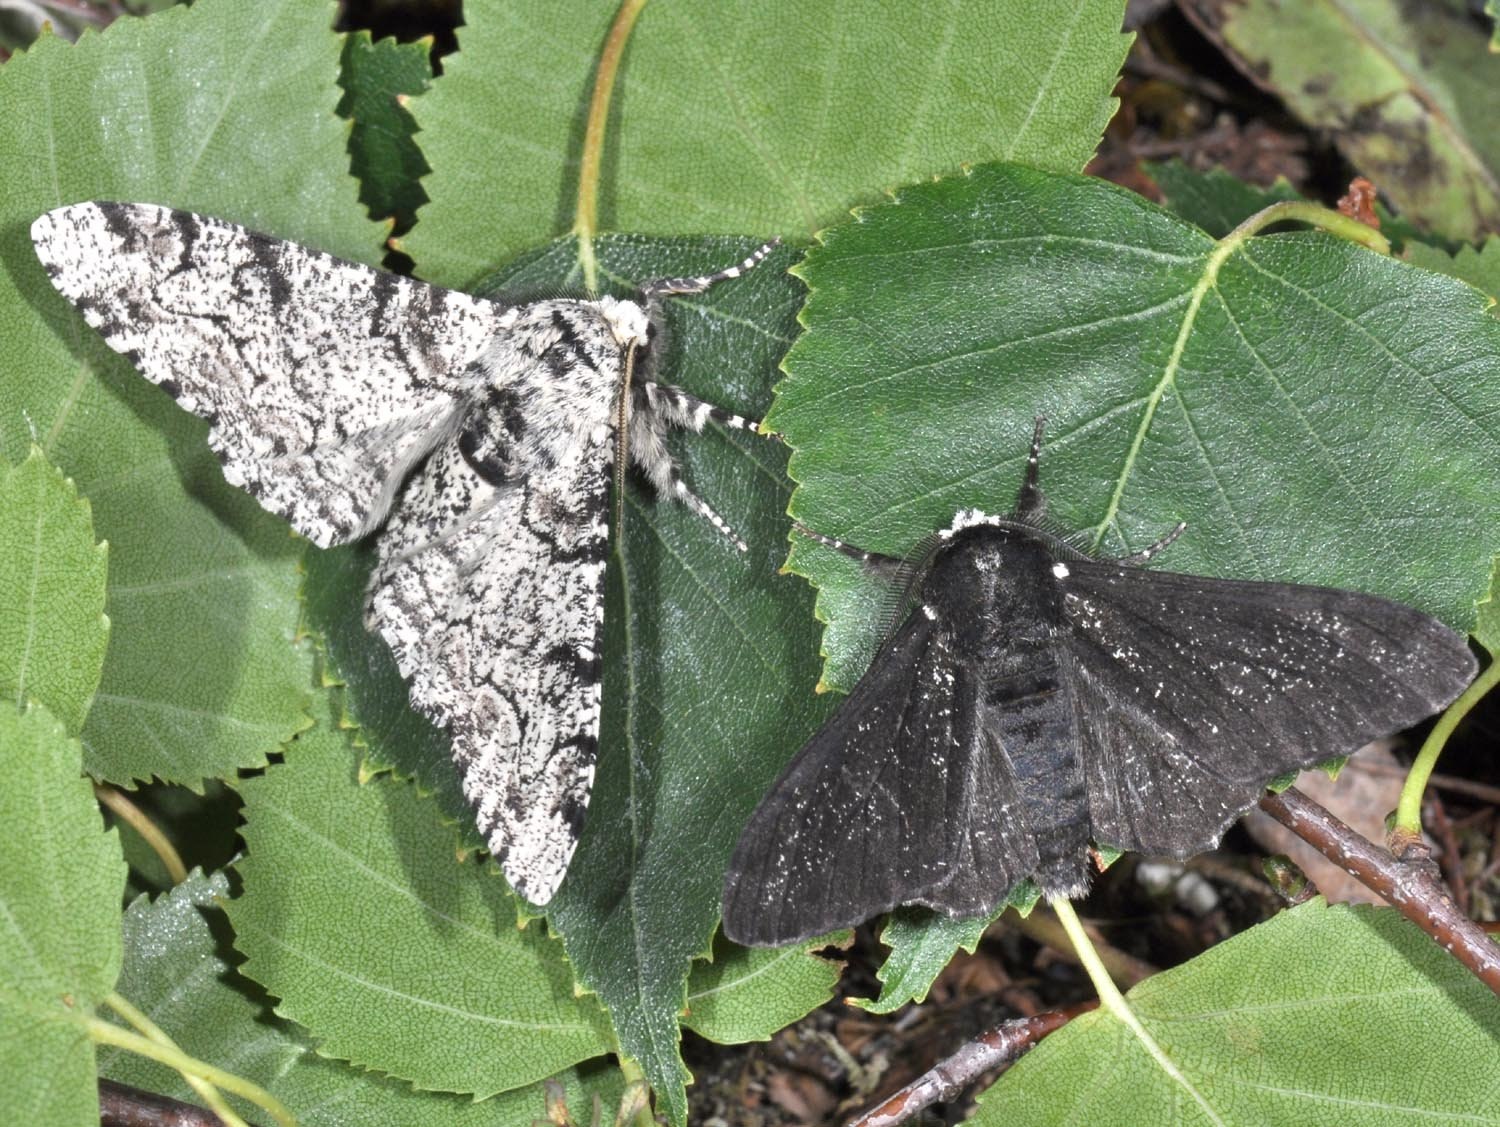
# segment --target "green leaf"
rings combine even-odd
[[[6,1114],[13,1122],[42,1125],[97,1122],[99,1115],[92,1044],[86,1025],[95,1008],[114,987],[122,959],[118,912],[126,875],[116,834],[104,831],[89,782],[80,776],[80,747],[39,704],[20,711],[8,702],[0,702],[0,821],[6,828],[0,839],[0,1057],[0,1075],[6,1077]]]
[[[1418,266],[1461,279],[1487,295],[1493,303],[1500,299],[1500,237],[1491,234],[1480,247],[1464,246],[1451,255],[1440,248],[1420,243],[1408,243],[1406,250],[1407,260]],[[1491,304],[1491,314],[1500,315],[1500,306]]]
[[[414,221],[416,210],[428,200],[419,180],[431,170],[415,141],[416,125],[403,100],[426,93],[432,78],[428,41],[400,43],[391,38],[372,41],[367,30],[351,34],[344,43],[341,83],[346,91],[336,112],[352,121],[349,143],[351,171],[360,180],[360,199],[373,217],[392,217],[397,234],[408,229]]]
[[[891,1013],[909,1002],[924,1000],[937,976],[961,949],[972,954],[984,933],[1007,909],[1014,908],[1023,917],[1029,915],[1040,897],[1034,882],[1025,880],[1015,886],[987,916],[954,920],[922,907],[902,907],[891,913],[881,934],[881,942],[891,949],[877,974],[883,986],[877,999],[851,999],[852,1003],[874,1013]]]
[[[41,451],[34,447],[24,463],[14,468],[0,467],[0,590],[13,593],[0,602],[0,692],[22,706],[28,698],[46,706],[73,735],[79,732],[99,679],[110,624],[104,612],[108,546],[95,543],[89,505],[78,497],[73,484],[48,463]]]
[[[963,162],[1006,157],[1060,170],[1077,170],[1088,160],[1116,103],[1110,94],[1129,39],[1120,33],[1123,4],[1113,0],[1050,7],[1023,0],[931,0],[915,7],[863,0],[832,6],[773,0],[750,5],[704,5],[693,0],[656,0],[645,7],[630,38],[613,99],[599,213],[603,228],[666,235],[707,232],[808,237],[884,187],[956,168]],[[435,170],[425,183],[432,200],[406,247],[430,278],[464,284],[548,234],[561,235],[572,228],[582,130],[600,50],[618,6],[611,0],[569,4],[513,5],[491,0],[467,3],[459,54],[446,60],[444,80],[416,108],[425,151]]]
[[[0,72],[0,331],[12,369],[0,417],[0,455],[17,461],[34,440],[92,502],[96,532],[111,544],[107,605],[112,627],[103,677],[83,733],[89,771],[116,782],[155,776],[192,785],[257,763],[305,722],[309,658],[289,643],[297,620],[298,542],[244,494],[226,486],[204,440],[205,428],[108,350],[50,285],[29,244],[28,225],[47,208],[86,198],[145,199],[216,214],[352,257],[377,253],[383,232],[363,219],[347,169],[347,128],[333,113],[340,41],[329,29],[334,7],[300,0],[207,1],[140,20],[123,20],[72,47],[47,37]]]
[[[230,927],[220,904],[228,897],[228,881],[223,873],[207,877],[196,870],[185,882],[155,901],[139,898],[126,911],[124,921],[125,959],[118,990],[144,1011],[188,1053],[262,1085],[292,1109],[303,1127],[527,1127],[544,1114],[540,1083],[481,1101],[445,1093],[420,1092],[399,1081],[318,1055],[310,1038],[293,1024],[275,1017],[257,986],[237,974],[225,937]],[[175,1070],[119,1050],[104,1048],[97,1053],[102,1076],[193,1103],[201,1102]],[[565,1086],[570,1106],[585,1110],[596,1094],[607,1108],[618,1104],[623,1083],[616,1069],[591,1065],[564,1071],[555,1078]],[[265,1117],[241,1103],[238,1109],[260,1123]]]
[[[682,1022],[707,1039],[726,1044],[770,1039],[777,1031],[796,1022],[831,998],[840,976],[840,963],[820,957],[814,953],[834,943],[846,945],[852,940],[852,932],[844,931],[781,949],[747,949],[720,940],[715,943],[712,960],[695,962],[688,980],[686,1013]]]
[[[1500,64],[1462,0],[1410,4],[1397,0],[1307,0],[1294,4],[1247,0],[1214,14],[1229,47],[1283,97],[1290,109],[1314,128],[1327,130],[1354,167],[1374,181],[1404,215],[1450,237],[1471,240],[1500,225],[1500,135],[1491,125],[1500,112]]]
[[[1226,253],[1200,231],[1113,185],[1010,166],[987,166],[949,180],[915,187],[826,235],[797,271],[812,289],[769,423],[793,445],[794,515],[810,527],[866,548],[899,556],[966,506],[1006,512],[1021,478],[1034,414],[1049,417],[1041,473],[1056,523],[1108,555],[1142,547],[1184,519],[1189,530],[1161,562],[1175,571],[1328,585],[1376,592],[1427,610],[1466,630],[1488,574],[1491,532],[1500,522],[1500,326],[1471,287],[1314,232],[1251,238]],[[799,541],[790,565],[819,584],[830,685],[852,687],[873,644],[872,585],[843,557]]]
[[[276,1012],[299,1022],[318,1038],[320,1052],[412,1081],[418,1088],[490,1095],[533,1083],[614,1046],[607,1021],[594,999],[577,997],[561,949],[540,927],[519,929],[515,901],[496,871],[455,859],[453,834],[436,823],[413,786],[384,777],[363,783],[347,734],[332,722],[331,702],[324,696],[318,727],[300,735],[287,749],[286,762],[243,784],[248,857],[238,866],[245,890],[228,908],[248,975],[280,999]]]
[[[1130,1006],[1184,1080],[1175,1083],[1120,1020],[1103,1009],[1080,1016],[1039,1044],[981,1098],[974,1126],[1095,1122],[1199,1124],[1322,1123],[1329,1124],[1499,1122],[1494,1103],[1494,1052],[1500,1032],[1500,1003],[1488,988],[1393,909],[1328,905],[1316,899],[1228,940],[1187,964],[1151,977],[1128,992]],[[1413,1035],[1416,1030],[1441,1030],[1441,1036]]]
[[[1216,238],[1222,238],[1250,216],[1276,202],[1303,199],[1301,195],[1281,176],[1270,188],[1249,184],[1220,168],[1198,171],[1177,160],[1147,164],[1144,169],[1164,194],[1166,207],[1176,215]]]
[[[906,907],[892,912],[881,934],[881,942],[892,949],[876,975],[883,984],[879,996],[875,1000],[856,999],[855,1003],[874,1013],[891,1013],[909,1002],[924,1000],[938,974],[948,965],[960,950],[973,954],[987,928],[1006,905],[1002,905],[992,915],[965,919],[950,919],[925,909]]]

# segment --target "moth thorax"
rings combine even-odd
[[[1023,529],[992,525],[975,525],[957,532],[938,553],[923,586],[923,602],[934,609],[951,632],[955,648],[973,657],[984,656],[996,647],[1050,641],[1062,616],[1062,595],[1050,568],[1054,558],[1046,545]]]

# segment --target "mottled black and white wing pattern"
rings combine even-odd
[[[1215,579],[1152,571],[1140,566],[1182,530],[1127,560],[1092,559],[1046,529],[1038,473],[1040,420],[1015,511],[1005,518],[963,511],[917,562],[914,607],[838,711],[793,759],[752,816],[737,845],[724,888],[724,928],[730,939],[755,946],[788,943],[860,922],[899,904],[922,904],[953,916],[986,915],[1022,877],[1033,877],[1045,896],[1076,896],[1087,890],[1091,843],[1183,858],[1211,847],[1277,775],[1351,752],[1361,744],[1412,724],[1451,702],[1474,675],[1476,664],[1463,638],[1420,611],[1376,596],[1328,588]],[[820,542],[892,574],[900,563],[803,530]]]
[[[322,547],[379,531],[366,620],[389,641],[416,708],[449,730],[464,789],[487,841],[515,890],[536,905],[549,902],[566,872],[587,805],[597,751],[608,491],[620,418],[626,419],[629,457],[659,489],[687,504],[744,549],[722,519],[684,484],[662,438],[671,425],[701,430],[709,420],[753,430],[758,425],[647,379],[631,384],[627,375],[647,352],[662,297],[701,290],[756,266],[773,244],[718,274],[648,283],[642,301],[562,299],[516,304],[473,297],[374,270],[218,220],[152,205],[93,202],[56,209],[33,224],[34,245],[54,284],[114,348],[189,410],[206,419],[226,476]]]

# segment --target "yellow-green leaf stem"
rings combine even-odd
[[[622,1125],[628,1124],[632,1127],[655,1127],[655,1119],[651,1111],[648,1094],[650,1090],[641,1065],[632,1058],[622,1055],[618,1058],[621,1072],[627,1086],[619,1108],[621,1113],[616,1122]]]
[[[86,1024],[92,1039],[97,1043],[113,1045],[156,1061],[179,1072],[191,1083],[194,1078],[239,1096],[261,1108],[281,1127],[296,1127],[296,1119],[292,1112],[262,1088],[236,1075],[186,1055],[130,1004],[118,995],[110,995],[108,1004],[133,1024],[143,1024],[156,1032],[155,1036],[130,1031],[98,1018],[90,1018]],[[244,1122],[229,1109],[216,1106],[213,1110],[227,1123],[244,1127]]]
[[[122,1018],[136,1029],[139,1033],[158,1045],[171,1050],[179,1051],[174,1041],[144,1013],[117,992],[112,992],[106,999],[106,1003]],[[239,1117],[213,1084],[203,1078],[183,1072],[184,1080],[214,1113],[230,1127],[248,1127],[244,1120]]]
[[[1081,964],[1087,972],[1099,995],[1101,1006],[1125,1025],[1159,1066],[1185,1093],[1196,1104],[1211,1123],[1219,1125],[1224,1122],[1156,1041],[1140,1021],[1112,980],[1070,903],[1065,897],[1055,897],[1048,900],[1074,947]]]
[[[1398,803],[1395,829],[1417,835],[1421,832],[1421,799],[1442,750],[1457,725],[1479,701],[1500,682],[1500,659],[1493,655],[1491,662],[1459,697],[1444,712],[1423,744],[1408,774]]]
[[[174,884],[180,884],[187,877],[187,869],[180,855],[164,832],[135,804],[116,788],[95,783],[94,792],[100,803],[108,807],[115,816],[135,830],[158,856]]]
[[[578,253],[584,284],[589,291],[596,290],[598,267],[592,240],[597,230],[597,204],[602,158],[612,94],[619,65],[635,23],[647,0],[623,0],[600,53],[581,154],[574,231],[578,241]]]

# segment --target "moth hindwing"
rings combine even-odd
[[[482,833],[516,891],[535,904],[547,904],[565,874],[588,802],[597,748],[608,487],[618,441],[660,492],[681,500],[744,549],[725,522],[684,484],[663,440],[670,426],[701,430],[708,421],[752,430],[759,425],[648,378],[654,321],[665,296],[698,292],[756,266],[774,244],[715,274],[647,283],[639,301],[555,299],[522,304],[478,298],[364,267],[219,220],[151,205],[89,202],[53,210],[32,224],[33,243],[54,284],[116,351],[210,425],[209,441],[230,480],[322,547],[378,533],[366,622],[390,643],[416,708],[450,732],[453,756]]]
[[[922,904],[953,917],[987,915],[1017,882],[1033,876],[1045,896],[1077,896],[1087,889],[1089,843],[1182,858],[1211,847],[1275,776],[1334,757],[1415,722],[1453,701],[1477,667],[1464,638],[1420,611],[1376,596],[1320,587],[1215,579],[1148,570],[1138,566],[1182,531],[1123,561],[1090,557],[1046,529],[1038,474],[1040,419],[1016,508],[1005,518],[963,511],[911,568],[809,531],[813,539],[907,580],[907,609],[850,695],[785,768],[755,811],[737,843],[724,889],[724,931],[738,943],[776,946],[852,925],[902,904]]]

